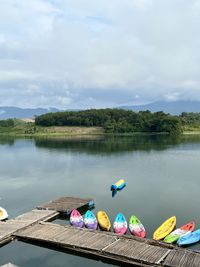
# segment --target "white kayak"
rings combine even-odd
[[[4,208],[0,207],[0,221],[5,220],[8,218],[8,214],[6,210]]]

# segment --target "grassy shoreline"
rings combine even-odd
[[[165,135],[168,133],[158,132],[144,132],[122,133],[106,133],[103,127],[96,127],[74,126],[51,126],[47,127],[35,125],[35,121],[27,121],[19,119],[14,119],[14,126],[0,126],[0,136],[30,136],[34,137],[46,136],[44,137],[52,136],[56,136],[60,137],[65,136],[74,136],[97,135],[119,135],[123,136],[140,135]],[[183,129],[183,135],[200,135],[200,126],[196,127],[184,126]]]
[[[99,127],[67,127],[63,126],[57,127],[46,127],[36,126],[33,124],[29,123],[21,125],[18,125],[14,127],[0,127],[0,136],[2,135],[3,136],[7,135],[12,136],[59,136],[86,135],[100,135],[104,134],[104,132],[103,128]]]
[[[34,123],[30,122],[19,122],[13,127],[0,127],[0,136],[33,136],[37,137],[44,136],[58,136],[56,137],[68,136],[101,135],[112,135],[108,133],[105,133],[104,129],[101,127],[88,127],[66,126],[56,126],[46,127],[36,126]],[[198,128],[192,128],[188,127],[183,129],[183,135],[200,135],[200,127]],[[135,133],[131,133],[115,134],[116,135],[124,135],[122,136],[129,135],[156,135],[163,135],[167,133],[163,133],[133,132]]]

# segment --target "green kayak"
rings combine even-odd
[[[135,235],[136,236],[144,238],[146,236],[146,232],[144,227],[143,225],[137,217],[133,215],[133,217],[132,215],[129,221],[129,227],[131,234]]]

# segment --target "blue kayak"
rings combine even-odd
[[[177,243],[179,246],[183,245],[187,245],[195,243],[200,241],[200,229],[199,229],[195,231],[187,234],[183,236],[178,239]]]
[[[115,190],[119,190],[123,189],[126,185],[126,183],[124,179],[120,179],[119,181],[114,184],[111,185],[111,189],[112,191]]]
[[[118,234],[125,234],[127,231],[128,225],[125,217],[122,213],[118,213],[115,219],[113,227],[114,228],[114,232]]]
[[[97,225],[98,225],[96,217],[92,211],[88,210],[85,215],[84,218],[84,223],[87,228],[90,229],[96,230],[97,229]]]

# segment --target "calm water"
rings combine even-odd
[[[136,214],[141,220],[145,226],[149,237],[151,237],[153,232],[164,220],[173,215],[177,215],[177,226],[181,225],[192,219],[196,220],[197,228],[200,227],[199,191],[200,185],[200,136],[183,137],[179,139],[172,139],[168,137],[158,136],[122,137],[71,139],[20,139],[0,138],[0,205],[6,208],[11,218],[30,210],[39,204],[61,196],[93,197],[96,204],[94,213],[103,208],[107,211],[112,221],[118,212],[123,212],[128,219],[132,214]],[[10,262],[22,267],[41,266],[95,266],[113,266],[107,263],[90,259],[21,242],[16,241],[0,248],[0,265]],[[127,186],[113,198],[109,189],[111,184],[120,178],[125,178]],[[200,249],[200,245],[196,245],[191,248]]]

